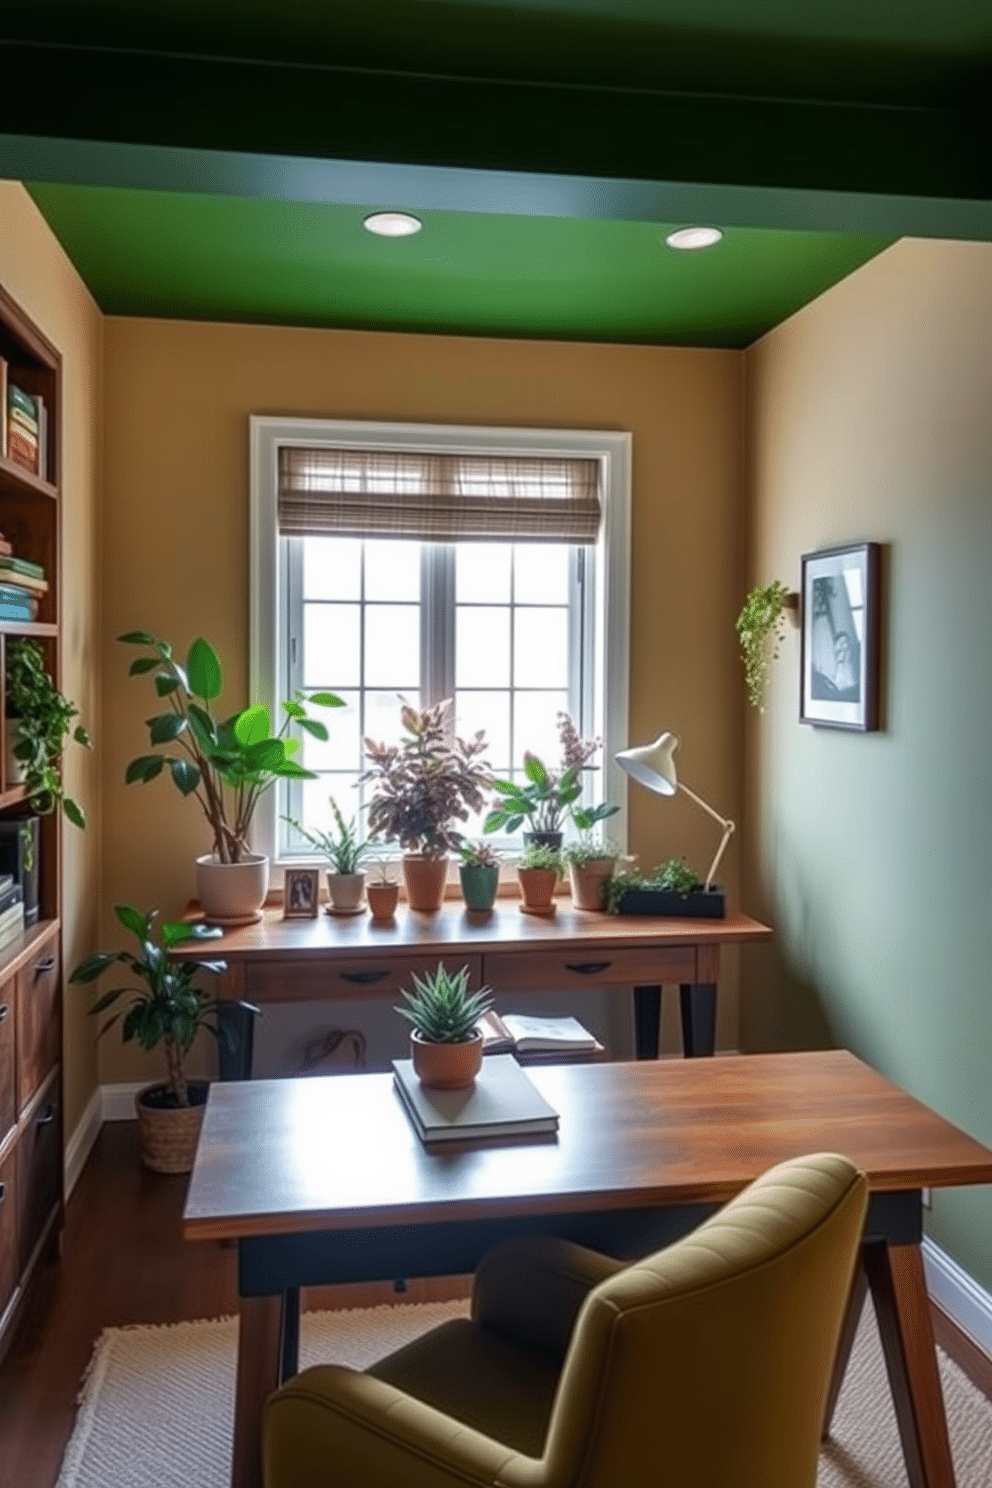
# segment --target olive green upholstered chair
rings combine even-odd
[[[329,1365],[305,1370],[269,1398],[264,1425],[265,1488],[470,1488],[473,1484],[518,1488],[813,1488],[831,1374],[868,1200],[865,1176],[837,1154],[816,1154],[773,1168],[686,1238],[638,1262],[626,1265],[564,1242],[533,1237],[503,1244],[483,1259],[476,1274],[470,1318],[446,1323],[364,1372]]]

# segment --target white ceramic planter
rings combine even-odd
[[[260,920],[269,880],[269,860],[266,855],[253,854],[241,862],[234,864],[223,863],[212,854],[199,857],[196,861],[197,895],[206,920],[222,924],[244,924]]]
[[[348,913],[357,911],[362,905],[365,889],[365,873],[343,874],[327,872],[327,882],[330,901],[333,909]]]

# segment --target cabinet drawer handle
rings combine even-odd
[[[606,970],[613,964],[610,960],[596,962],[566,963],[566,968],[577,973],[588,975],[594,975]]]
[[[56,964],[56,960],[54,956],[49,956],[36,963],[34,970],[35,979],[50,972],[55,969]]]
[[[342,979],[351,983],[359,985],[367,985],[377,983],[387,978],[389,973],[386,969],[349,972],[340,973]]]
[[[0,1006],[0,1024],[2,1024],[6,1019],[9,1013],[9,1005],[5,1004]]]
[[[40,1127],[50,1125],[55,1120],[56,1114],[56,1108],[54,1104],[50,1103],[43,1107],[36,1120],[36,1125]]]
[[[0,1204],[4,1201],[6,1194],[6,1184],[0,1181]]]

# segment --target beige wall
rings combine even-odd
[[[65,759],[66,789],[85,809],[90,823],[84,834],[67,824],[63,831],[63,958],[68,969],[93,947],[96,931],[102,820],[99,791],[102,744],[100,720],[98,585],[102,346],[104,322],[98,308],[23,188],[17,183],[0,181],[0,283],[63,353],[63,598],[62,687],[78,705],[96,743],[92,756],[72,745]],[[67,1134],[73,1130],[97,1082],[92,1024],[85,1017],[86,998],[76,989],[70,989],[65,1002],[65,1090]]]
[[[764,338],[747,354],[748,582],[797,581],[803,551],[870,538],[886,545],[883,603],[883,731],[862,737],[798,724],[798,633],[793,629],[774,669],[766,713],[748,723],[744,875],[755,906],[777,929],[773,947],[748,959],[742,995],[742,1042],[747,1049],[838,1043],[849,1046],[987,1144],[992,1142],[991,876],[992,619],[992,245],[903,241]],[[986,1287],[992,1286],[992,1190],[935,1194],[931,1228],[934,1238]]]
[[[148,786],[122,786],[124,766],[146,743],[141,721],[152,710],[151,688],[126,676],[130,653],[111,639],[126,628],[150,628],[184,649],[198,631],[210,637],[226,660],[231,710],[246,702],[248,586],[247,417],[255,413],[632,430],[634,438],[631,739],[649,739],[665,725],[681,734],[687,779],[729,814],[740,805],[741,683],[732,622],[742,593],[741,474],[742,357],[736,353],[110,319],[106,324],[108,421],[104,559],[107,576],[102,635],[106,692],[104,771],[106,814],[103,899],[176,911],[193,892],[192,860],[208,846],[199,812],[163,779]],[[705,866],[714,847],[712,824],[695,808],[638,793],[631,796],[632,847],[648,865],[673,854]],[[100,1060],[103,1081],[138,1078],[149,1066],[108,1040]],[[719,1039],[736,1043],[735,967],[728,968]],[[731,853],[726,877],[736,897],[736,858]]]

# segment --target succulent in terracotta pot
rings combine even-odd
[[[411,973],[415,991],[400,990],[405,1002],[394,1009],[412,1025],[411,1055],[415,1071],[423,1084],[431,1088],[458,1089],[471,1085],[481,1066],[483,1040],[477,1021],[494,1003],[487,987],[469,992],[469,971],[467,965],[452,976],[440,961],[436,970],[423,976]]]

